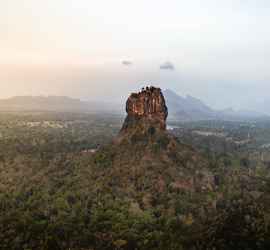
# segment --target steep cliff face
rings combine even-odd
[[[164,213],[170,213],[176,209],[180,193],[200,193],[202,196],[209,191],[213,191],[215,187],[213,174],[208,170],[208,162],[197,152],[190,146],[183,144],[176,138],[166,130],[166,120],[168,112],[163,94],[159,88],[150,87],[142,90],[138,93],[131,94],[128,99],[126,105],[127,116],[120,132],[112,144],[100,150],[93,156],[96,168],[96,172],[93,172],[95,180],[99,180],[101,189],[107,194],[110,189],[114,197],[118,197],[129,201],[140,210],[159,207],[163,207]]]
[[[168,114],[168,110],[166,105],[165,100],[160,88],[151,87],[147,87],[142,89],[142,91],[137,93],[132,93],[129,97],[126,103],[126,108],[127,116],[123,125],[121,132],[126,132],[137,127],[140,127],[141,132],[151,130],[149,131],[162,130],[166,130],[166,121]]]

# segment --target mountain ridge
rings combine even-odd
[[[7,99],[0,99],[0,111],[53,111],[82,112],[94,112],[113,113],[124,114],[121,103],[109,102],[105,100],[99,101],[86,101],[66,96],[15,96]],[[217,110],[212,108],[206,104],[200,99],[190,95],[182,96],[169,89],[164,90],[164,95],[169,111],[169,115],[168,119],[171,121],[188,121],[211,120],[241,120],[270,118],[268,115],[263,113],[249,110],[236,110],[229,108],[221,110]]]
[[[50,96],[16,96],[5,99],[0,99],[0,111],[56,111],[63,112],[61,111],[74,112],[119,112],[119,105],[115,103],[111,102],[86,101],[84,101],[78,98],[74,98],[66,96],[54,96],[48,95]]]
[[[188,95],[184,97],[177,94],[171,90],[168,89],[164,91],[164,95],[167,101],[171,116],[170,114],[169,119],[172,120],[193,121],[204,120],[241,120],[263,118],[269,118],[269,116],[263,113],[247,110],[235,110],[231,108],[223,109],[225,110],[220,110],[214,109],[209,106],[199,99]]]

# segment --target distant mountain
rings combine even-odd
[[[236,111],[231,108],[229,108],[224,110],[218,111],[217,111],[221,117],[225,117],[238,118],[247,118],[245,119],[252,118],[250,119],[259,118],[265,118],[269,116],[263,113],[250,110],[238,110]]]
[[[164,91],[164,97],[165,97],[169,112],[169,120],[193,121],[200,120],[209,120],[213,119],[222,120],[242,120],[264,118],[268,117],[265,114],[258,112],[246,110],[241,110],[237,111],[230,108],[223,110],[215,110],[208,106],[202,101],[189,95],[183,97],[177,94],[171,90],[168,89]]]
[[[216,116],[216,112],[209,107],[200,100],[189,95],[185,97],[180,96],[171,90],[168,89],[164,91],[164,97],[165,97],[169,112],[169,119],[172,120],[182,120],[186,121],[193,120],[197,120],[214,119]]]
[[[7,99],[0,100],[0,111],[45,111],[68,112],[75,112],[108,113],[123,114],[124,111],[120,103],[103,101],[84,101],[77,99],[64,96],[18,96]],[[231,108],[223,110],[214,110],[199,99],[188,95],[185,97],[180,96],[171,90],[168,89],[163,92],[168,110],[169,115],[168,120],[173,121],[187,121],[210,120],[216,119],[219,120],[243,120],[264,118],[268,117],[262,113],[245,110],[236,111]]]
[[[71,110],[82,109],[86,108],[86,105],[78,99],[75,99],[63,96],[50,96],[46,97],[42,96],[18,96],[3,100],[0,100],[0,109],[3,110],[7,109],[8,110],[45,110],[49,111],[58,110]]]
[[[18,96],[7,99],[0,100],[0,111],[58,111],[81,112],[119,112],[119,105],[114,103],[100,102],[91,101],[91,102],[82,101],[79,99],[72,98],[64,96]]]

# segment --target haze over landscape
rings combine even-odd
[[[112,0],[0,0],[0,250],[210,250],[270,250],[270,51],[270,2],[265,0]]]
[[[49,1],[24,0],[20,1],[12,0],[7,1],[1,0],[0,5],[0,98],[25,95],[64,95],[85,100],[104,100],[123,103],[127,94],[138,89],[146,84],[154,84],[164,89],[168,88],[182,95],[188,94],[199,98],[216,110],[231,107],[238,109],[248,109],[270,113],[268,108],[270,101],[268,95],[270,75],[270,36],[268,31],[270,2],[265,0],[251,1],[234,0],[218,1],[211,0],[201,1],[197,0],[183,1],[144,0],[132,1],[117,0],[113,1],[77,1],[65,0]]]

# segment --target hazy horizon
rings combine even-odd
[[[262,0],[256,1],[228,0],[220,1],[208,0],[204,1],[192,0],[183,2],[175,0],[167,1],[159,0],[139,1],[118,0],[110,2],[104,0],[94,1],[81,0],[77,1],[65,0],[48,1],[30,0],[26,1],[0,0],[0,90],[0,98],[27,95],[55,95],[68,96],[85,100],[95,100],[120,101],[125,100],[130,91],[135,91],[146,85],[152,84],[163,89],[170,89],[183,96],[188,94],[200,99],[213,108],[220,109],[232,107],[238,109],[250,109],[264,112],[270,102],[268,94],[270,74],[270,36],[268,30],[270,2]]]

